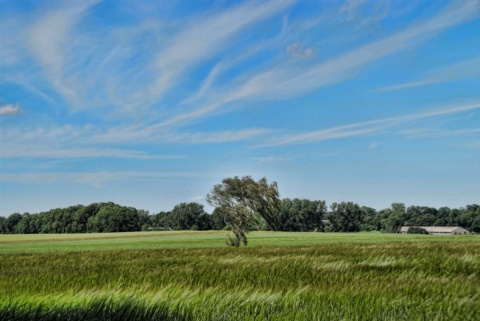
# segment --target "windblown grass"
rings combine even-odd
[[[0,255],[0,320],[480,320],[480,237],[422,238],[403,236],[403,239],[383,240],[377,235],[359,234],[338,238],[323,234],[280,233],[279,243],[286,243],[290,234],[294,245],[259,245],[274,243],[275,238],[261,241],[270,233],[256,234],[260,237],[247,248],[225,248],[221,239],[211,240],[212,234],[205,233],[206,243],[218,242],[222,247],[157,247],[135,245],[135,249],[105,250],[104,244],[94,251],[53,251],[55,242],[49,244],[48,251],[18,252]],[[327,237],[328,242],[314,244],[313,238]],[[203,233],[184,234],[197,237]]]

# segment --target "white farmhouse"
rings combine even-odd
[[[417,226],[427,231],[429,234],[436,235],[458,235],[469,234],[469,231],[461,227],[435,226]],[[405,234],[407,234],[410,227],[411,226],[404,226],[400,228],[400,233]]]

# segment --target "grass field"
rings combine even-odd
[[[365,233],[346,234],[257,232],[249,234],[250,245],[245,248],[227,248],[224,244],[224,232],[140,232],[134,233],[57,235],[0,235],[0,320],[480,320],[480,236],[442,236]]]

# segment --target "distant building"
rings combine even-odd
[[[417,226],[427,231],[429,234],[436,235],[456,235],[469,234],[469,231],[461,227],[435,226]],[[400,233],[404,234],[408,234],[408,229],[412,226],[404,226],[400,228]]]

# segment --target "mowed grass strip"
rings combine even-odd
[[[477,236],[463,237],[415,237],[396,235],[393,241],[383,238],[382,234],[327,235],[316,233],[254,233],[251,239],[252,246],[244,248],[228,248],[223,245],[220,232],[217,239],[208,239],[213,235],[205,233],[205,242],[201,248],[189,247],[165,248],[143,248],[139,245],[134,249],[103,250],[101,245],[96,251],[63,251],[61,246],[56,251],[4,254],[0,255],[0,320],[257,320],[470,320],[478,320],[480,315],[480,240]],[[200,237],[202,233],[180,233],[186,237]],[[220,243],[221,247],[209,247],[210,242]],[[321,236],[325,237],[324,242],[312,243]],[[282,245],[290,239],[294,245]],[[50,250],[55,249],[54,243],[50,243]]]
[[[8,235],[0,234],[0,254],[55,252],[90,251],[146,249],[224,247],[227,231],[167,231],[165,232],[140,232],[106,233],[68,234],[46,234]],[[248,235],[250,247],[260,246],[299,245],[308,245],[338,243],[368,243],[391,242],[421,242],[425,241],[434,242],[470,241],[477,242],[480,237],[471,235],[450,237],[426,235],[406,235],[371,232],[367,233],[337,233],[293,232],[253,232]]]

